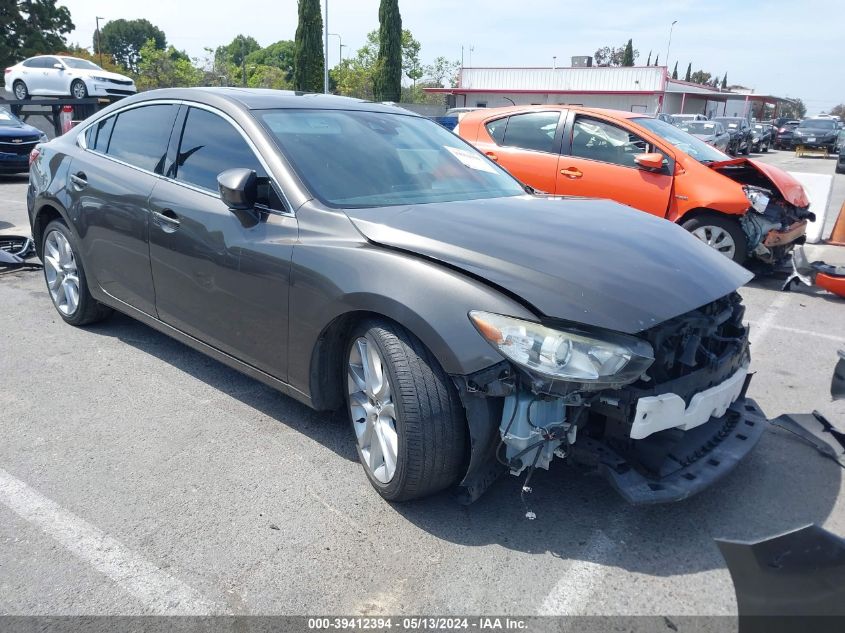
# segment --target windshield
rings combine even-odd
[[[685,122],[678,127],[683,130],[692,134],[713,135],[717,133],[716,124],[708,121],[688,121],[690,122]]]
[[[0,108],[0,127],[17,127],[21,125],[21,122],[13,115],[7,110]]]
[[[803,120],[798,126],[798,128],[803,129],[809,128],[827,130],[835,130],[837,126],[834,120],[826,119],[818,119],[816,120]]]
[[[738,118],[719,118],[713,120],[720,122],[727,127],[733,129],[738,128],[743,120]]]
[[[658,135],[680,150],[702,163],[717,162],[730,159],[727,155],[693,136],[680,128],[653,118],[643,117],[632,119],[637,124]]]
[[[64,57],[61,59],[64,64],[69,67],[75,69],[102,70],[102,68],[95,64],[89,61],[81,59]]]
[[[259,111],[255,113],[274,137],[297,173],[313,194],[324,203],[334,207],[353,208],[467,200],[524,195],[526,191],[511,176],[480,153],[438,124],[416,116],[360,111],[283,109]]]

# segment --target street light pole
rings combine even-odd
[[[328,59],[328,41],[329,37],[328,12],[328,0],[324,0],[324,94],[329,94],[329,82]]]
[[[103,63],[102,58],[101,42],[100,35],[99,21],[106,19],[97,15],[95,18],[96,25],[97,47],[97,51],[99,59],[100,66],[102,67]]]
[[[342,38],[340,34],[334,33],[329,33],[329,36],[334,36],[338,37],[339,41],[339,61],[342,62],[342,49],[344,45],[342,43]]]
[[[666,65],[668,70],[670,62],[669,58],[669,54],[671,46],[672,33],[674,26],[678,21],[674,20],[671,24],[670,29],[666,55]]]

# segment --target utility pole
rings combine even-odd
[[[342,63],[342,49],[344,46],[342,43],[342,38],[340,34],[334,33],[329,33],[329,36],[334,36],[338,37],[339,41],[339,63]],[[326,63],[328,63],[328,59],[327,58]]]
[[[669,55],[671,46],[672,33],[674,26],[678,21],[674,20],[671,24],[670,29],[667,47],[666,58],[666,62],[667,71],[670,63]]]
[[[324,0],[324,76],[324,93],[329,94],[329,81],[328,58],[329,35],[328,10],[328,0]]]
[[[243,87],[247,87],[247,74],[245,60],[246,53],[245,52],[245,36],[241,39],[242,69],[242,83]]]
[[[102,54],[100,34],[99,21],[106,19],[102,17],[99,16],[95,17],[96,25],[97,47],[97,52],[99,59],[100,66],[102,67],[103,63],[102,58]]]

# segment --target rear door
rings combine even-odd
[[[79,232],[86,270],[102,290],[117,299],[148,314],[155,315],[155,304],[148,244],[151,214],[149,206],[149,196],[162,170],[169,139],[178,108],[176,104],[150,104],[124,110],[99,121],[87,129],[83,137],[84,151],[76,153],[71,165],[68,190],[71,197],[70,209]]]
[[[506,169],[520,181],[542,192],[553,193],[555,189],[556,173],[561,136],[561,118],[565,115],[565,111],[535,111],[515,114],[486,121],[479,129],[476,145],[483,153]]]
[[[638,135],[621,121],[615,121],[602,117],[571,112],[568,117],[557,168],[555,193],[559,195],[571,195],[611,199],[664,218],[669,206],[673,182],[673,161],[669,155]],[[636,155],[650,152],[664,153],[664,168],[657,173],[640,168],[635,162]]]
[[[184,108],[177,123],[165,177],[156,184],[150,202],[153,215],[150,238],[150,252],[158,316],[161,320],[198,339],[285,381],[287,368],[288,304],[290,265],[293,247],[298,235],[297,222],[247,136],[236,123],[222,112],[192,106]],[[218,174],[233,167],[255,170],[259,180],[259,206],[256,215],[233,213],[220,199],[217,182]]]

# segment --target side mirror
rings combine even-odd
[[[56,69],[60,70],[64,70],[64,66],[62,64],[57,62],[58,63],[53,64],[53,68]]]
[[[640,167],[647,170],[658,171],[663,168],[663,162],[664,158],[662,154],[658,153],[643,153],[635,156],[634,159],[635,163]]]
[[[253,210],[257,200],[257,177],[255,171],[243,168],[236,168],[224,171],[217,176],[218,186],[221,198],[230,210],[237,211]]]

